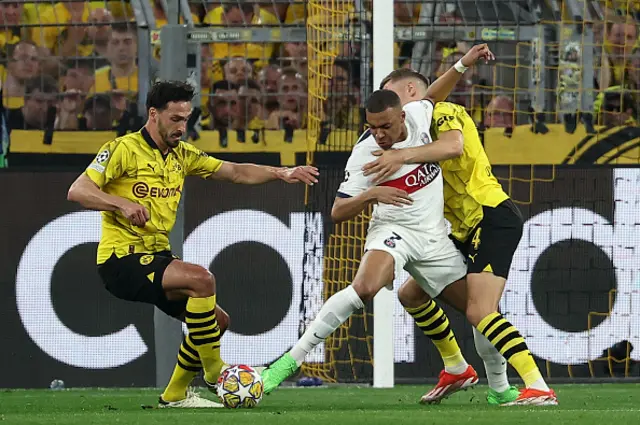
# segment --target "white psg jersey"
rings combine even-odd
[[[443,182],[440,167],[437,163],[405,164],[387,180],[378,184],[378,186],[391,186],[408,192],[413,200],[413,204],[400,207],[384,204],[377,204],[374,208],[371,226],[390,223],[438,237],[447,237],[447,232],[443,210],[444,209]],[[359,141],[354,147],[347,163],[345,171],[345,179],[338,189],[337,197],[350,197],[357,196],[375,185],[371,182],[375,175],[364,176],[362,169],[364,165],[376,159],[372,152],[380,149],[371,133],[367,131],[361,137]],[[393,144],[392,149],[417,147],[431,142],[430,129],[434,105],[427,101],[416,101],[407,104],[403,107],[408,135],[405,141]]]

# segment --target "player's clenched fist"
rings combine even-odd
[[[136,203],[127,201],[124,205],[119,208],[120,212],[135,226],[140,227],[144,227],[146,223],[150,218],[150,214],[146,207]]]
[[[280,179],[285,181],[288,183],[295,183],[302,182],[308,185],[312,185],[318,182],[316,177],[320,175],[317,168],[312,166],[297,166],[299,167],[279,169],[278,174]]]
[[[368,194],[372,200],[378,203],[388,204],[396,206],[411,205],[413,201],[407,192],[403,190],[391,187],[383,186],[379,186],[368,189]]]

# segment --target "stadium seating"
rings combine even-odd
[[[396,0],[394,4],[396,27],[417,30],[420,25],[431,25],[435,30],[421,40],[396,41],[396,66],[412,66],[434,79],[461,57],[474,41],[490,41],[499,58],[496,63],[469,70],[449,99],[465,105],[481,128],[500,128],[490,134],[510,136],[516,127],[533,124],[537,134],[551,124],[562,123],[571,131],[586,114],[595,125],[634,125],[638,117],[638,86],[640,82],[640,63],[636,53],[639,43],[634,2],[548,2],[535,10],[525,1],[509,2],[509,7],[497,8],[494,0],[443,4],[431,1]],[[0,4],[2,63],[3,102],[10,130],[107,130],[118,127],[123,117],[134,113],[140,78],[152,78],[138,73],[138,61],[147,60],[157,70],[158,48],[150,58],[139,58],[137,47],[143,41],[136,29],[134,8],[143,4],[152,16],[143,29],[149,31],[163,27],[167,21],[162,1],[133,2],[113,1],[35,3],[5,2]],[[278,42],[217,43],[203,46],[201,75],[202,113],[199,130],[287,130],[296,133],[307,128],[309,101],[307,43],[283,40]],[[362,131],[361,104],[370,90],[371,74],[361,63],[371,61],[365,38],[344,37],[326,78],[330,82],[319,119],[328,130]],[[190,18],[195,26],[288,28],[305,26],[308,14],[302,1],[263,3],[257,1],[209,2],[190,0]],[[308,17],[319,25],[341,25],[348,34],[360,29],[371,31],[371,1],[344,1],[340,2],[344,22],[337,24],[321,13]],[[593,80],[587,82],[580,58],[588,52],[594,63]],[[555,28],[562,35],[539,51],[545,28]],[[335,150],[346,150],[351,143],[342,139]],[[454,31],[436,35],[443,27]],[[462,42],[456,28],[466,35]],[[593,38],[585,37],[589,28]]]

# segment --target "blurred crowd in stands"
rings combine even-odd
[[[54,130],[111,130],[125,121],[139,124],[137,108],[138,80],[138,47],[139,39],[132,2],[118,1],[37,2],[0,1],[0,41],[3,102],[9,129],[44,129],[52,125]],[[295,42],[219,43],[202,45],[201,80],[202,108],[201,129],[304,129],[307,121],[307,44]],[[606,20],[594,23],[595,87],[600,94],[594,106],[601,125],[635,124],[638,110],[637,91],[640,87],[640,46],[636,19],[640,14],[637,1],[603,3]],[[305,26],[306,1],[292,0],[288,3],[239,0],[221,3],[221,1],[189,1],[193,21],[198,26]],[[330,72],[329,95],[324,106],[326,119],[332,128],[357,130],[361,128],[361,53],[354,43],[345,42]],[[449,100],[466,106],[478,124],[488,127],[511,127],[524,122],[515,122],[517,105],[512,95],[494,94],[483,100],[478,96],[472,96],[473,87],[495,79],[490,76],[482,79],[476,69],[470,69],[464,76]],[[431,58],[431,78],[438,77],[465,53],[471,44],[453,41],[437,42]],[[417,25],[423,3],[407,0],[394,0],[396,25]],[[454,4],[434,8],[433,18],[436,22],[456,25],[463,22]],[[395,43],[396,66],[411,66],[412,42]],[[163,0],[150,1],[157,29],[167,23]],[[366,10],[351,19],[351,27],[361,18],[370,29],[371,14]],[[150,49],[154,53],[147,60],[158,60],[160,49]],[[344,0],[345,8],[352,8],[351,2]]]

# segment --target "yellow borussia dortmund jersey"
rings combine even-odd
[[[146,252],[151,253],[169,250],[169,234],[174,224],[186,175],[195,175],[207,178],[220,169],[222,161],[207,155],[190,144],[182,142],[165,156],[160,151],[144,127],[140,132],[128,134],[105,144],[96,157],[86,170],[86,175],[106,193],[124,198],[145,206],[151,215],[144,228],[134,226],[118,211],[102,211],[102,234],[98,249],[97,258],[98,265],[102,263],[115,253],[118,258],[128,254]]]
[[[483,206],[495,207],[509,198],[498,181],[492,173],[490,163],[482,145],[474,122],[463,106],[446,102],[436,103],[433,116],[432,129],[434,140],[438,138],[440,133],[453,130],[458,130],[462,132],[464,140],[463,152],[461,156],[441,162],[444,182],[445,216],[452,225],[452,236],[461,241],[465,241],[471,231],[483,218]]]

